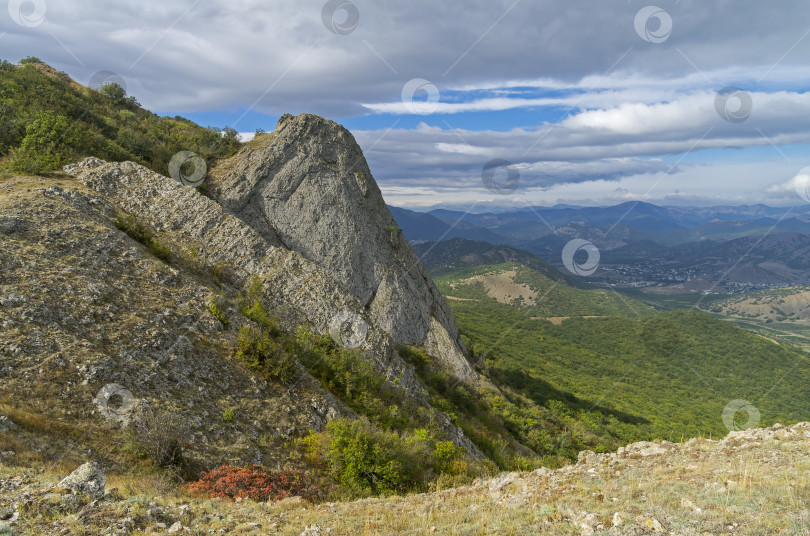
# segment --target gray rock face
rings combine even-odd
[[[391,336],[396,344],[422,345],[459,377],[469,379],[474,376],[448,306],[396,225],[372,176],[361,150],[350,133],[337,123],[313,115],[304,114],[297,116],[284,115],[279,121],[276,131],[255,142],[213,171],[215,196],[225,208],[271,242],[277,241],[323,269],[356,299],[373,324]]]
[[[103,497],[106,483],[106,477],[95,462],[87,462],[78,468],[60,482],[58,486],[74,492],[87,493],[97,498]]]
[[[361,350],[378,369],[426,406],[429,400],[413,369],[396,352],[398,344],[421,345],[451,373],[472,385],[480,380],[470,364],[448,306],[394,222],[351,134],[335,123],[310,115],[282,117],[276,131],[246,145],[237,155],[212,169],[211,198],[132,162],[108,163],[92,157],[64,169],[103,200],[86,209],[110,220],[120,211],[147,222],[176,249],[206,267],[228,266],[234,287],[244,287],[249,276],[256,276],[262,282],[264,303],[299,323],[305,320],[319,333],[337,334],[344,345]],[[481,455],[448,416],[437,411],[437,419],[456,443],[477,455]],[[56,189],[48,195],[70,198],[70,202],[82,205],[90,203],[82,196]]]

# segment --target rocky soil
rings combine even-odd
[[[29,425],[0,440],[0,446],[9,461],[31,457],[42,460],[78,462],[84,455],[106,456],[105,435],[114,435],[128,417],[149,406],[170,409],[188,426],[189,461],[203,467],[224,463],[263,462],[274,467],[286,458],[285,440],[323,426],[328,414],[337,415],[346,410],[304,372],[292,387],[276,385],[260,380],[232,356],[232,346],[240,326],[251,323],[234,309],[227,311],[231,326],[227,328],[207,310],[210,303],[228,289],[217,285],[201,266],[200,271],[165,264],[115,227],[116,207],[73,181],[16,179],[0,185],[0,380],[0,404],[26,414]],[[224,423],[222,415],[228,409],[234,410],[234,421]]]
[[[270,503],[197,499],[172,492],[171,497],[155,495],[154,490],[134,494],[125,480],[118,480],[119,487],[104,486],[100,467],[88,463],[62,481],[58,475],[0,465],[0,534],[279,534],[292,535],[417,534],[690,535],[731,535],[810,534],[810,422],[791,426],[733,432],[722,440],[694,439],[682,444],[637,442],[610,454],[581,453],[577,464],[551,471],[542,469],[529,473],[508,473],[468,486],[419,495],[370,499],[345,503],[308,504],[296,498]]]

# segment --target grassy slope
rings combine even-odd
[[[622,293],[646,303],[660,310],[697,307],[701,310],[741,328],[758,334],[803,353],[810,352],[810,321],[808,315],[807,303],[810,287],[801,286],[787,288],[762,290],[736,295],[664,294],[645,293],[638,289],[622,289]]]
[[[42,63],[12,64],[4,60],[0,64],[0,170],[22,173],[45,173],[86,156],[95,156],[111,161],[135,161],[168,176],[168,163],[174,154],[182,150],[194,151],[211,164],[218,158],[232,154],[240,145],[233,129],[204,128],[182,117],[161,117],[141,108],[133,98],[113,98],[80,85],[66,75]]]
[[[471,270],[439,279],[441,291],[475,301],[449,301],[460,327],[478,354],[486,356],[489,370],[497,380],[523,392],[538,403],[548,406],[558,393],[570,393],[588,405],[613,410],[624,422],[635,423],[635,436],[674,439],[727,432],[722,420],[723,409],[731,400],[744,399],[759,407],[763,423],[801,420],[810,412],[810,368],[801,354],[700,312],[679,310],[656,314],[626,297],[605,298],[604,291],[589,291],[548,285],[546,297],[535,309],[501,303],[485,295],[481,284],[449,286],[470,276]],[[558,325],[532,317],[583,316],[584,312],[601,318],[569,318]],[[518,272],[524,281],[532,281],[539,291],[542,279],[524,269]],[[596,434],[604,433],[597,424],[590,427]],[[481,267],[476,272],[498,269]],[[737,417],[746,420],[743,411]]]
[[[720,442],[698,441],[663,448],[661,455],[641,456],[634,448],[621,455],[592,456],[578,464],[548,473],[507,474],[472,486],[416,495],[314,505],[300,501],[263,502],[198,499],[166,488],[158,482],[111,475],[107,488],[118,487],[120,498],[86,505],[90,498],[78,502],[73,511],[83,509],[83,517],[57,509],[43,497],[66,474],[50,471],[40,474],[0,465],[0,484],[10,491],[0,498],[0,508],[25,496],[30,506],[12,526],[16,533],[30,535],[47,533],[98,534],[114,523],[128,517],[136,535],[165,534],[166,528],[177,521],[192,534],[223,533],[300,535],[310,526],[308,534],[371,535],[547,534],[551,535],[604,534],[733,534],[756,536],[767,534],[810,535],[810,486],[805,476],[810,468],[810,445],[805,426],[789,430],[758,431],[759,439],[730,439]]]

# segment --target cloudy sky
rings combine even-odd
[[[739,0],[655,0],[655,5],[633,0],[486,0],[449,1],[291,0],[129,0],[103,1],[9,0],[7,13],[0,12],[0,57],[13,61],[33,54],[87,86],[115,75],[144,106],[161,114],[186,116],[204,125],[231,126],[244,133],[273,129],[281,113],[316,113],[341,122],[353,131],[388,202],[417,209],[441,206],[478,210],[558,204],[606,205],[637,199],[661,204],[696,205],[758,203],[793,206],[807,202],[794,188],[810,165],[810,2]]]

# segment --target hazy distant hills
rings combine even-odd
[[[521,247],[534,251],[554,242],[553,235],[567,235],[566,228],[592,229],[587,233],[611,247],[610,242],[628,242],[648,240],[668,246],[709,239],[730,239],[746,236],[758,236],[768,233],[792,231],[810,233],[810,206],[791,209],[758,205],[751,206],[696,208],[686,207],[663,207],[641,202],[630,202],[608,207],[570,207],[558,208],[534,207],[507,212],[474,214],[444,209],[438,209],[423,213],[392,207],[392,212],[410,241],[428,241],[461,237]]]
[[[418,243],[428,241],[450,240],[456,238],[461,238],[473,240],[482,240],[496,244],[504,242],[505,238],[491,231],[463,221],[447,223],[430,213],[422,213],[400,208],[389,206],[390,211],[406,237],[409,241]]]
[[[587,240],[599,248],[601,256],[600,269],[591,280],[623,286],[645,286],[678,284],[695,279],[704,279],[735,292],[778,286],[808,284],[810,263],[810,207],[784,208],[756,205],[733,207],[663,207],[641,202],[631,202],[609,207],[534,207],[507,212],[474,214],[442,209],[419,213],[403,209],[391,209],[407,240],[413,243],[441,241],[459,238],[481,241],[497,246],[513,248],[539,257],[558,269],[562,269],[561,254],[566,243],[575,238]],[[482,262],[511,262],[510,257],[480,257]]]
[[[810,234],[795,232],[781,232],[764,236],[749,236],[727,240],[709,240],[678,245],[670,248],[663,247],[651,241],[636,242],[602,253],[602,264],[608,268],[626,266],[640,274],[648,274],[671,272],[686,278],[703,278],[708,280],[759,286],[803,285],[810,282]]]
[[[468,240],[461,238],[437,242],[426,242],[415,244],[414,248],[422,263],[429,271],[433,277],[439,276],[465,268],[506,263],[518,263],[534,270],[550,280],[576,287],[584,286],[581,282],[561,272],[539,257],[529,252],[508,246],[499,246],[476,240]]]

